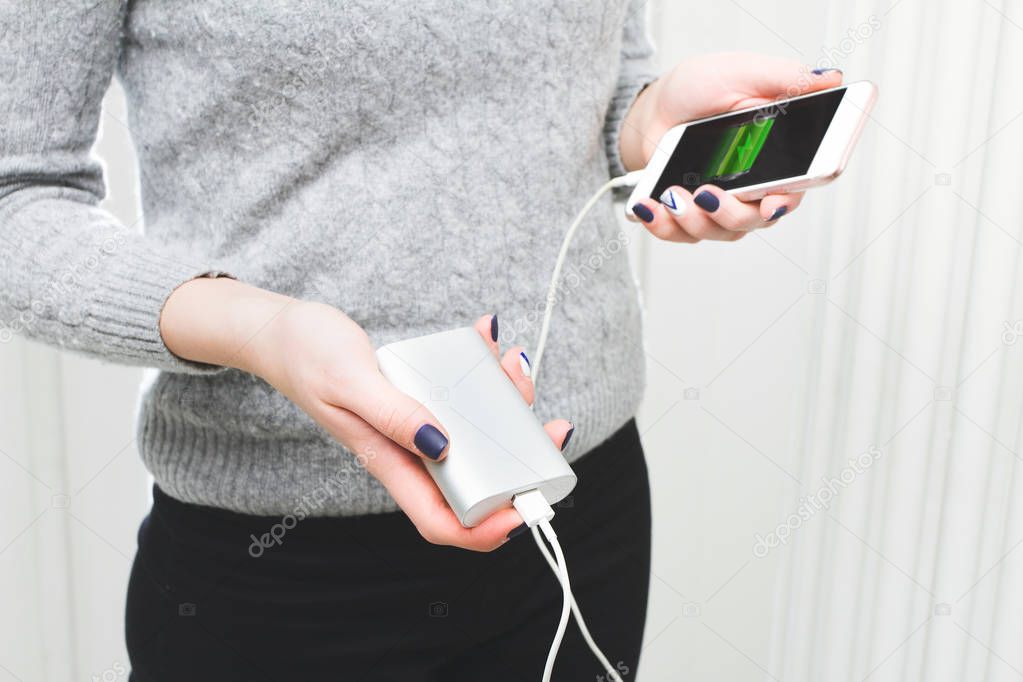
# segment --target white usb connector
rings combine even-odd
[[[554,518],[555,513],[539,489],[534,489],[516,495],[513,499],[513,505],[527,525],[531,528],[536,526],[543,521],[549,521]]]

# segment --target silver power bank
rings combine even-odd
[[[400,390],[424,404],[439,420],[451,437],[447,457],[441,462],[425,462],[426,467],[463,526],[471,528],[499,509],[511,506],[513,495],[538,488],[549,503],[554,504],[569,494],[576,485],[577,477],[476,330],[468,327],[397,342],[381,347],[376,353],[381,373]]]

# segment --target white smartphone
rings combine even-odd
[[[830,182],[842,172],[877,97],[877,87],[869,81],[859,81],[839,87],[685,123],[671,129],[663,136],[626,206],[628,218],[636,219],[631,209],[638,200],[648,198],[658,201],[668,186],[679,186],[691,191],[705,184],[715,185],[745,201],[757,200],[767,195],[800,191]]]

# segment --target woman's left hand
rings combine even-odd
[[[842,73],[837,70],[814,70],[798,61],[750,53],[721,53],[697,57],[683,62],[646,88],[637,98],[623,124],[620,142],[622,159],[627,169],[633,170],[644,167],[664,133],[680,123],[841,85]],[[670,241],[695,242],[704,239],[734,242],[751,230],[767,226],[782,216],[794,211],[802,199],[802,193],[770,195],[759,201],[744,202],[712,185],[704,185],[690,193],[678,186],[672,187],[674,209],[652,199],[644,199],[634,211],[654,236]]]

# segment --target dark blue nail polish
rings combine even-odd
[[[822,75],[829,72],[833,72],[844,73],[840,69],[836,68],[814,68],[811,73],[815,75]]]
[[[492,317],[490,325],[490,333],[493,341],[497,342],[499,334],[498,317],[495,313]]]
[[[634,214],[644,222],[649,223],[654,220],[654,214],[649,208],[642,204],[635,204],[632,208]]]
[[[719,208],[720,204],[718,197],[711,192],[706,190],[704,190],[694,197],[694,203],[707,212],[714,212]]]
[[[567,447],[574,433],[575,428],[574,424],[566,434],[561,447],[561,450],[564,451]]]
[[[425,424],[419,428],[414,437],[414,443],[417,449],[429,458],[434,460],[438,459],[448,444],[448,439],[437,428],[430,424]]]
[[[768,222],[774,221],[786,214],[787,210],[787,206],[780,206],[774,211],[768,220]]]
[[[524,522],[518,526],[510,531],[507,536],[509,540],[520,535],[525,532],[528,528],[528,524]]]

